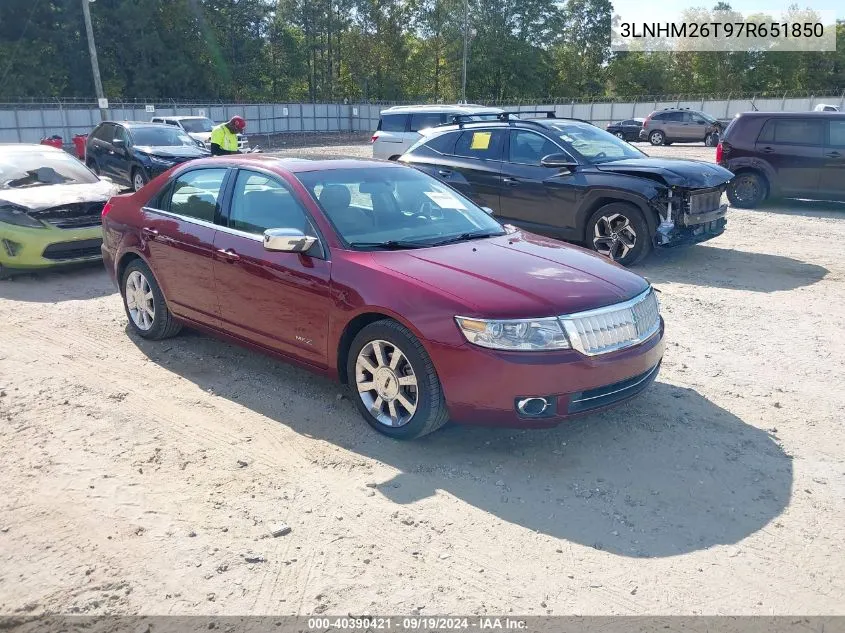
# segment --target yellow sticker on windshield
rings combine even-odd
[[[475,150],[486,150],[489,148],[492,132],[474,132],[471,141],[470,149]]]

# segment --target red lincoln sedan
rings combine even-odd
[[[121,292],[131,327],[141,338],[160,339],[174,335],[186,324],[275,355],[346,383],[362,415],[373,428],[396,439],[416,438],[436,430],[447,421],[525,427],[543,427],[626,400],[645,389],[656,377],[663,353],[663,323],[654,291],[642,277],[585,250],[499,224],[487,211],[426,174],[398,164],[361,160],[309,161],[254,155],[201,160],[182,165],[156,178],[137,193],[113,197],[103,212],[103,260]]]

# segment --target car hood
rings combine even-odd
[[[371,253],[378,265],[450,295],[466,306],[466,316],[498,318],[520,318],[550,316],[576,312],[606,306],[633,298],[649,286],[645,279],[587,250],[533,234],[518,231],[508,235],[431,248]]]
[[[0,190],[0,205],[8,204],[31,211],[37,211],[68,204],[94,202],[104,202],[119,191],[118,187],[112,183],[101,179],[98,183],[82,184],[59,184],[17,189],[6,189]]]
[[[196,158],[209,156],[209,152],[197,146],[186,146],[136,146],[135,149],[141,153],[158,157],[179,159],[182,158]]]
[[[597,164],[596,168],[601,171],[644,177],[660,181],[669,186],[675,186],[699,188],[715,187],[726,183],[732,179],[733,175],[730,171],[712,163],[700,161],[681,159],[644,158],[640,159],[626,159]]]
[[[201,132],[199,133],[188,133],[191,138],[204,142],[209,142],[211,137],[211,132]]]

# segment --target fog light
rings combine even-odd
[[[7,239],[2,239],[2,243],[4,248],[6,252],[10,257],[14,257],[20,249],[21,245],[17,243]]]
[[[520,415],[534,418],[543,417],[547,417],[555,413],[554,399],[545,397],[525,397],[516,400],[516,408]]]

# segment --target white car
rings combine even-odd
[[[814,111],[819,112],[839,112],[840,110],[839,106],[827,104],[818,104],[814,107]]]
[[[178,116],[161,116],[152,118],[150,122],[168,124],[180,127],[192,138],[202,144],[203,147],[210,149],[210,139],[212,130],[215,124],[212,120],[206,117],[198,116]],[[237,134],[239,150],[244,150],[249,148],[247,136],[241,134]]]
[[[451,122],[449,117],[455,115],[470,115],[473,120],[493,120],[504,110],[471,104],[459,104],[455,105],[429,105],[395,106],[380,112],[379,124],[371,139],[373,146],[373,158],[396,160],[421,137],[420,131]]]

